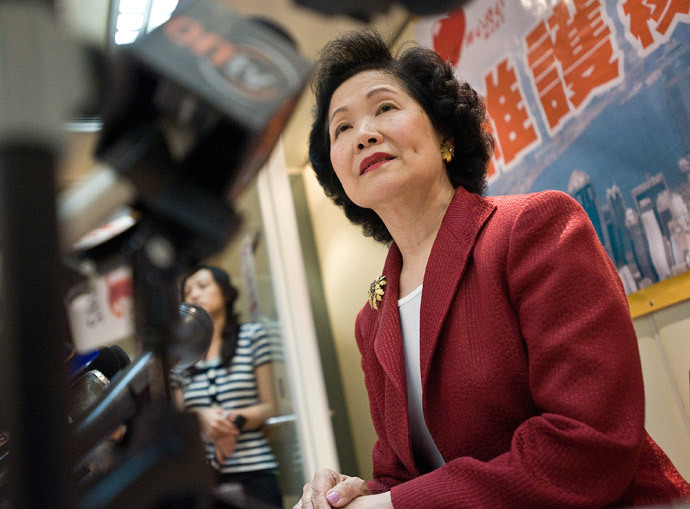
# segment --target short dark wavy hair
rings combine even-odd
[[[482,99],[468,83],[457,81],[450,63],[445,61],[433,50],[417,46],[409,47],[396,58],[376,31],[366,29],[349,32],[330,42],[321,51],[312,82],[312,89],[316,99],[309,141],[309,159],[321,186],[334,203],[342,208],[350,221],[363,227],[364,234],[386,244],[392,241],[390,233],[377,214],[373,210],[356,206],[346,194],[331,164],[328,125],[328,112],[332,95],[342,83],[359,72],[374,70],[389,74],[398,80],[410,96],[420,104],[436,129],[446,137],[454,138],[454,159],[445,165],[450,181],[455,188],[462,186],[470,192],[481,194],[485,191],[487,168],[494,146],[493,137],[485,130],[486,109]]]

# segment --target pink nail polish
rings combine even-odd
[[[334,491],[326,495],[326,497],[330,503],[337,503],[340,499],[341,498],[339,493]]]

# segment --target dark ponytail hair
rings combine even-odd
[[[194,274],[202,270],[208,270],[211,274],[214,281],[219,287],[224,297],[226,319],[224,328],[221,334],[222,338],[221,353],[221,365],[229,365],[234,355],[236,348],[239,330],[239,326],[238,317],[234,310],[234,304],[239,294],[237,289],[232,283],[229,274],[222,268],[215,266],[202,264],[195,267],[182,278],[180,285],[180,298],[184,302],[184,289],[186,281]],[[186,370],[188,374],[192,375],[198,371],[193,365]]]

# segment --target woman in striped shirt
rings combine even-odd
[[[181,281],[181,293],[184,301],[200,306],[208,312],[214,322],[214,333],[206,356],[190,368],[172,373],[171,382],[179,406],[198,415],[209,462],[218,472],[220,483],[238,483],[242,485],[245,496],[278,507],[282,507],[282,499],[275,472],[278,467],[276,459],[263,433],[263,424],[276,412],[270,363],[272,359],[270,343],[260,323],[238,323],[233,307],[238,294],[226,271],[215,266],[201,265]]]

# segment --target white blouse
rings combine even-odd
[[[400,321],[403,343],[407,382],[410,433],[412,448],[416,461],[423,463],[422,469],[432,470],[446,464],[441,455],[429,432],[423,416],[420,358],[420,315],[422,292],[422,284],[398,302]]]

